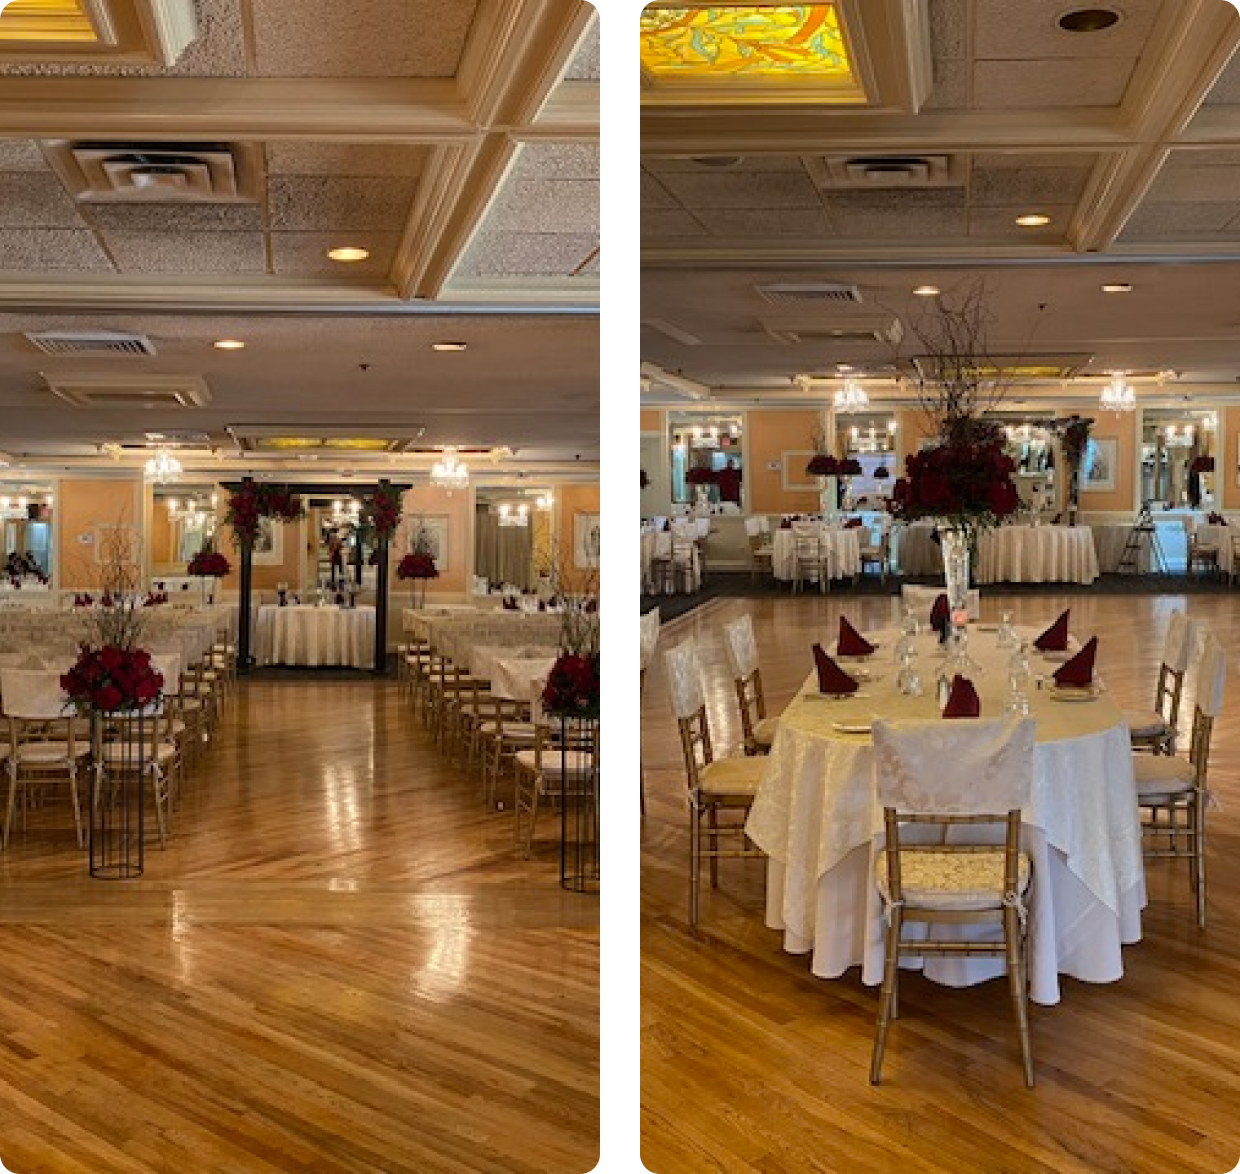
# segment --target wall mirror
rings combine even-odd
[[[672,503],[714,505],[729,504],[741,509],[744,499],[743,417],[738,413],[723,414],[715,413],[671,412],[668,416],[668,434],[671,499]]]
[[[537,592],[541,582],[550,582],[549,574],[554,560],[553,539],[554,494],[549,488],[506,485],[477,485],[475,490],[474,561],[475,594],[498,593],[507,587],[522,592]]]
[[[52,571],[52,527],[54,523],[54,490],[49,482],[0,482],[0,534],[4,540],[0,548],[0,578],[10,587],[42,586],[50,579]]]
[[[182,483],[154,486],[150,546],[152,577],[184,575],[189,562],[196,554],[213,541],[221,513],[223,497],[215,484],[207,482],[198,484]]]
[[[1212,510],[1217,508],[1218,486],[1216,464],[1218,457],[1218,417],[1216,409],[1174,407],[1143,410],[1141,426],[1141,466],[1139,490],[1141,503],[1150,502],[1164,509]]]

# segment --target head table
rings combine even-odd
[[[874,986],[882,980],[883,914],[874,878],[875,853],[881,849],[882,811],[876,799],[871,738],[867,732],[844,732],[837,726],[865,726],[873,719],[936,717],[935,677],[941,661],[935,637],[918,637],[917,665],[926,688],[923,697],[906,697],[898,692],[892,653],[900,634],[893,630],[871,636],[881,647],[863,666],[873,675],[846,701],[821,697],[813,675],[783,715],[747,825],[748,836],[768,854],[767,925],[783,931],[786,951],[813,954],[813,973],[831,979],[860,964],[863,982]],[[1033,793],[1024,817],[1023,844],[1034,865],[1029,919],[1031,999],[1044,1005],[1058,1002],[1060,973],[1091,982],[1116,981],[1122,974],[1121,945],[1138,941],[1145,897],[1140,832],[1128,731],[1118,707],[1106,694],[1085,702],[1059,701],[1030,681],[1030,711],[1037,724]],[[998,648],[995,632],[973,628],[969,651],[983,671],[973,675],[985,718],[1003,714],[1011,650]],[[1004,972],[1001,958],[950,958],[925,961],[926,976],[949,985],[968,985]],[[1030,651],[1030,666],[1039,682],[1057,667]]]
[[[257,663],[308,666],[345,666],[366,669],[373,668],[374,660],[376,612],[373,606],[342,607],[305,605],[262,605],[257,609],[254,642]]]

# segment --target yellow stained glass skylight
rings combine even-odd
[[[92,43],[99,39],[81,0],[12,0],[0,13],[0,42],[73,42]]]
[[[391,441],[380,437],[318,437],[274,436],[262,438],[256,441],[255,447],[261,450],[276,451],[300,451],[324,449],[342,451],[386,452],[391,446]]]
[[[724,77],[783,78],[856,86],[855,77],[833,3],[792,5],[753,5],[730,7],[648,7],[641,12],[641,63],[653,78],[715,81]]]

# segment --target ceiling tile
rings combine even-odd
[[[973,206],[1015,206],[1024,204],[1029,211],[1033,206],[1075,203],[1084,190],[1092,169],[1091,164],[1058,167],[1005,165],[998,167],[981,166],[975,159],[970,186],[970,201]],[[1075,157],[1068,158],[1075,164]]]
[[[841,236],[876,236],[923,241],[934,236],[964,236],[967,228],[963,192],[952,189],[935,189],[924,191],[830,193],[826,199],[828,215]]]
[[[970,17],[968,0],[932,0],[929,10],[932,57],[936,67],[943,59],[958,59],[966,56],[966,33]]]
[[[299,175],[373,177],[384,176],[417,177],[423,172],[429,152],[429,148],[398,145],[352,144],[323,142],[278,140],[267,143],[267,167],[269,175]]]
[[[265,273],[266,265],[263,234],[259,233],[207,232],[183,232],[173,233],[112,231],[104,234],[104,242],[122,273],[152,272],[190,274],[237,273]]]
[[[356,229],[397,231],[403,226],[416,185],[415,180],[396,177],[352,178],[346,177],[271,176],[268,185],[270,223],[275,230],[347,231]]]
[[[93,233],[84,230],[0,229],[0,270],[26,272],[50,270],[59,271],[105,271],[113,268]]]
[[[766,156],[754,155],[743,157],[735,167],[721,167],[697,162],[694,158],[674,157],[649,157],[643,160],[644,166],[653,174],[661,176],[666,174],[683,173],[698,175],[715,175],[729,173],[733,171],[754,172],[781,172],[804,173],[806,167],[800,155]]]
[[[600,22],[597,14],[590,22],[569,64],[565,77],[569,80],[599,80],[601,76],[600,65]]]
[[[1147,203],[1138,208],[1125,226],[1120,239],[1147,239],[1156,238],[1179,239],[1190,233],[1221,233],[1236,212],[1236,204],[1182,202],[1173,204],[1161,203]]]
[[[599,196],[597,183],[590,181],[515,180],[506,183],[484,221],[484,231],[512,231],[520,233],[573,233],[597,235],[599,230]]]
[[[659,209],[657,210],[643,210],[641,217],[641,233],[644,238],[661,239],[683,237],[699,237],[707,235],[707,231],[695,216],[686,211],[678,209]]]
[[[261,208],[253,204],[115,204],[97,203],[89,205],[88,215],[92,223],[100,228],[131,232],[149,231],[164,232],[231,232],[262,231],[263,223]]]
[[[601,271],[600,262],[601,258],[600,253],[596,251],[592,257],[586,262],[575,272],[574,276],[579,278],[598,277]]]
[[[587,235],[513,233],[497,234],[482,232],[476,236],[454,277],[560,276],[570,274],[586,261],[598,244],[598,237]]]
[[[694,210],[713,208],[748,208],[763,209],[820,207],[820,201],[815,186],[805,173],[729,171],[714,173],[667,173],[660,177],[662,183],[684,206]]]
[[[1174,157],[1164,166],[1147,193],[1147,200],[1154,203],[1197,202],[1222,202],[1234,205],[1240,197],[1240,162],[1227,165],[1211,163],[1200,156],[1212,156],[1215,152],[1195,153],[1188,156],[1192,161],[1179,161]]]
[[[511,179],[599,180],[600,172],[600,151],[598,143],[579,143],[575,142],[555,143],[534,142],[526,144],[521,150],[510,174]]]
[[[643,212],[647,210],[672,209],[680,208],[679,202],[673,197],[656,177],[643,170],[640,178],[641,184],[641,190],[640,195]]]
[[[965,109],[968,104],[968,84],[970,73],[968,62],[960,60],[949,60],[945,59],[934,62],[934,79],[932,91],[923,105],[923,109]]]
[[[1091,33],[1070,33],[1059,28],[1056,21],[1065,12],[1086,5],[1031,3],[1026,0],[984,0],[974,5],[974,53],[977,58],[1031,63],[1047,69],[1037,58],[1082,58],[1099,59],[1134,58],[1140,54],[1165,0],[1126,0],[1115,8],[1121,11],[1122,19],[1109,29]]]
[[[13,171],[48,171],[48,165],[36,142],[32,140],[10,139],[0,139],[0,172]]]
[[[282,77],[455,77],[476,7],[474,0],[369,0],[364,4],[341,4],[336,0],[252,0],[256,63],[259,76]]]
[[[0,173],[0,227],[69,228],[85,228],[76,206],[51,171],[46,173],[26,172]]]
[[[820,209],[759,210],[755,209],[710,209],[698,213],[698,218],[714,236],[763,237],[794,235],[812,237],[820,237],[835,234],[824,211]]]
[[[975,109],[1020,109],[1032,107],[1051,108],[1094,106],[1117,106],[1122,99],[1136,60],[1125,59],[1077,60],[1053,63],[1035,60],[978,61],[975,65],[973,103]]]
[[[1240,55],[1232,57],[1222,72],[1205,100],[1205,105],[1240,105]]]

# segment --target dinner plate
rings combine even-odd
[[[837,732],[855,734],[868,734],[872,732],[872,720],[856,721],[833,722],[832,726]]]
[[[998,631],[998,625],[992,624],[980,624],[974,625],[974,629],[979,632],[986,633],[994,633]]]
[[[1095,684],[1087,687],[1070,687],[1051,685],[1048,691],[1052,700],[1072,702],[1078,702],[1091,701],[1101,696],[1104,690],[1099,686]]]
[[[1069,651],[1039,651],[1038,654],[1046,661],[1053,663],[1066,663],[1076,653]]]

